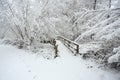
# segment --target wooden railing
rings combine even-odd
[[[53,45],[54,49],[54,58],[58,57],[58,45],[56,44],[56,40],[54,39],[50,39],[52,40],[47,40],[39,41],[42,43],[49,44]]]
[[[65,46],[73,53],[76,55],[77,54],[79,54],[79,45],[76,43],[72,41],[61,36],[58,36],[58,39],[62,41]]]

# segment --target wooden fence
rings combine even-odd
[[[56,44],[56,40],[54,39],[50,39],[52,40],[46,40],[40,41],[41,43],[50,44],[54,46],[54,58],[58,57],[58,45]]]
[[[61,36],[58,36],[58,39],[62,41],[65,46],[73,53],[76,55],[77,54],[79,54],[79,45],[76,43],[72,41]]]

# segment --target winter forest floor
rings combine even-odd
[[[94,63],[91,61],[81,59],[80,56],[73,56],[73,54],[59,41],[58,40],[59,55],[56,59],[48,60],[42,58],[42,57],[35,54],[31,54],[22,50],[17,49],[14,47],[6,45],[0,45],[0,80],[120,80],[120,77],[118,73],[114,71],[107,70],[98,68],[98,65]]]

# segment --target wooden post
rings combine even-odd
[[[55,55],[54,58],[58,57],[58,45],[55,45],[54,47],[55,51]]]
[[[54,58],[58,57],[58,45],[56,45],[56,40],[54,38],[53,42],[55,53]]]
[[[77,45],[77,48],[76,53],[79,53],[79,45]]]

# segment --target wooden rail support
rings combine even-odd
[[[55,53],[54,58],[58,57],[58,45],[56,44],[56,40],[54,38],[53,42]]]
[[[79,53],[79,45],[77,45],[77,48],[76,53]]]
[[[55,53],[54,58],[58,57],[58,45],[55,45],[54,47]]]

